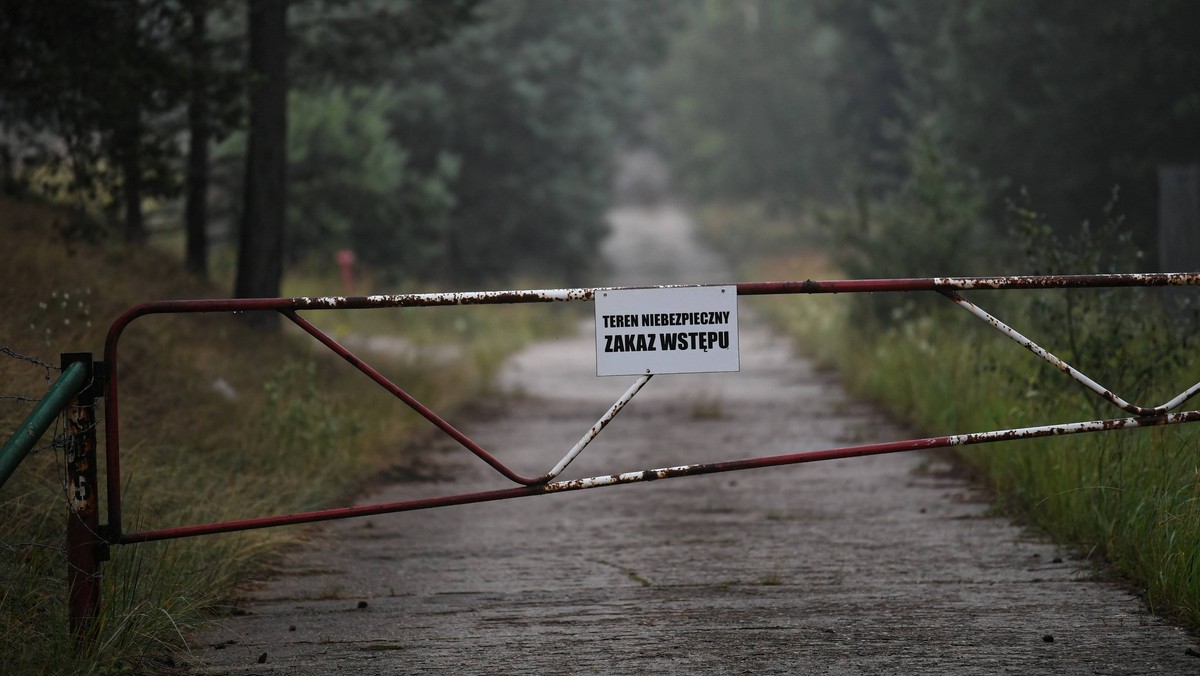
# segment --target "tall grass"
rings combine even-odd
[[[977,446],[961,450],[961,458],[979,469],[995,492],[998,506],[1026,524],[1078,549],[1101,568],[1138,586],[1153,610],[1200,629],[1200,426],[1188,425]],[[945,434],[1125,416],[1029,353],[936,296],[920,305],[880,295],[870,305],[872,316],[880,316],[880,308],[894,308],[879,321],[864,321],[851,296],[755,299],[755,308],[794,338],[799,348],[836,369],[851,391],[878,402],[925,434]],[[1136,402],[1154,406],[1193,383],[1200,373],[1200,358],[1173,322],[1145,293],[1133,291],[1060,291],[1028,295],[1014,301],[1011,294],[976,292],[971,298]],[[834,279],[842,275],[818,250],[795,253],[804,243],[794,240],[790,253],[762,252],[739,259],[740,273],[744,279]],[[705,213],[704,229],[719,247],[725,238],[743,239],[746,225],[711,211]]]
[[[230,315],[150,316],[131,324],[121,342],[122,477],[126,531],[292,512],[348,503],[357,486],[383,468],[408,463],[428,424],[339,358],[295,331],[264,337]],[[93,647],[78,652],[67,634],[64,540],[65,512],[61,455],[48,436],[0,491],[0,674],[141,672],[170,666],[186,656],[188,633],[227,605],[236,585],[264,566],[282,547],[306,536],[303,526],[117,547],[103,567],[102,607]],[[92,351],[99,359],[107,324],[128,306],[153,299],[224,296],[222,290],[178,276],[179,262],[153,249],[128,250],[66,243],[54,235],[61,213],[0,199],[0,236],[11,244],[0,251],[0,345],[54,364],[61,352]],[[473,313],[470,308],[433,308],[362,313],[309,313],[305,316],[347,340],[376,333],[415,348],[388,355],[364,355],[383,373],[444,415],[484,391],[503,356],[534,335],[570,326],[563,311],[540,306],[514,306]],[[0,354],[0,432],[11,433],[46,387],[53,369]],[[287,292],[329,294],[331,287],[306,289],[303,280]],[[442,350],[438,359],[427,358],[430,345]]]

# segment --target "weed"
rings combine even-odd
[[[773,573],[760,578],[756,583],[757,585],[764,586],[781,586],[785,583],[781,575],[777,573]]]
[[[632,569],[621,565],[604,560],[595,559],[594,562],[608,567],[615,568],[631,580],[647,588],[654,586],[652,582],[642,576]]]
[[[699,392],[689,397],[690,417],[694,420],[714,420],[723,418],[725,414],[723,404],[723,400],[720,393],[712,394],[704,392]]]
[[[360,650],[369,652],[392,651],[397,651],[406,650],[405,646],[391,643],[384,643],[380,644],[373,644],[361,647]]]

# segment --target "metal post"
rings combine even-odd
[[[86,367],[81,363],[77,363],[63,370],[62,374],[53,384],[45,397],[37,404],[18,429],[0,450],[0,487],[2,487],[45,432],[53,423],[79,390],[87,383],[91,369],[90,362]]]
[[[91,353],[62,354],[63,368],[76,361],[86,364],[89,377],[64,411],[66,421],[65,452],[68,503],[67,538],[69,629],[77,644],[81,646],[91,641],[94,623],[99,611],[101,582],[100,562],[107,559],[107,543],[99,536],[95,403],[97,390]]]

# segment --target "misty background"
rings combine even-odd
[[[686,202],[725,246],[823,252],[846,277],[1089,271],[1078,258],[1028,254],[1088,243],[1087,265],[1107,271],[1197,267],[1194,236],[1200,157],[1200,5],[1189,1],[879,0],[603,0],[576,3],[551,0],[252,0],[52,0],[36,3],[5,0],[0,14],[0,171],[4,193],[64,203],[76,214],[62,235],[177,250],[180,265],[233,287],[239,296],[277,295],[287,269],[334,272],[336,252],[348,249],[373,283],[461,288],[535,281],[559,286],[587,282],[615,199],[649,204],[671,195]],[[620,158],[654,153],[669,170],[670,186],[654,173],[614,176]],[[1163,229],[1183,230],[1161,245]]]

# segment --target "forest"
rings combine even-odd
[[[1188,2],[1095,2],[837,0],[805,3],[704,3],[676,43],[656,89],[661,136],[682,188],[713,201],[754,202],[770,212],[799,212],[830,203],[850,215],[815,233],[828,241],[865,236],[891,249],[892,256],[870,255],[851,272],[886,276],[980,273],[978,257],[985,254],[992,267],[982,273],[1000,273],[994,251],[1011,237],[1011,215],[1032,208],[1061,234],[1075,230],[1083,220],[1101,221],[1107,208],[1121,214],[1134,243],[1148,253],[1138,268],[1154,268],[1159,169],[1196,163],[1200,153],[1200,94],[1195,77],[1200,55],[1189,35],[1200,23],[1200,7]]]
[[[611,204],[613,158],[628,148],[652,146],[668,158],[680,195],[696,203],[738,203],[775,215],[820,218],[813,237],[828,242],[852,238],[872,276],[977,271],[972,260],[1010,238],[1014,209],[1029,209],[1061,231],[1116,210],[1134,245],[1148,253],[1138,267],[1154,268],[1159,170],[1196,162],[1200,152],[1200,54],[1193,44],[1200,8],[1186,0],[1036,3],[1032,0],[630,1],[563,3],[550,0],[256,0],[246,3],[223,0],[53,1],[3,3],[0,13],[0,167],[4,192],[65,203],[81,214],[70,234],[137,244],[164,230],[186,231],[184,261],[195,275],[209,275],[212,257],[239,255],[235,292],[241,296],[277,295],[285,268],[306,263],[328,264],[334,250],[351,249],[381,279],[474,285],[533,275],[572,281],[605,231],[604,212]],[[875,260],[871,242],[906,240],[902,264]],[[948,245],[927,247],[933,234]]]
[[[79,212],[72,236],[111,238],[136,246],[164,230],[186,230],[186,267],[199,276],[208,275],[220,251],[238,251],[236,293],[240,296],[277,296],[284,269],[316,260],[325,264],[337,249],[349,248],[384,280],[408,279],[460,283],[492,281],[519,269],[557,275],[578,268],[603,233],[614,147],[637,142],[640,76],[665,50],[665,30],[680,12],[664,2],[561,3],[540,1],[416,0],[401,3],[370,0],[258,1],[4,2],[0,11],[0,93],[0,161],[5,192],[63,203]]]

